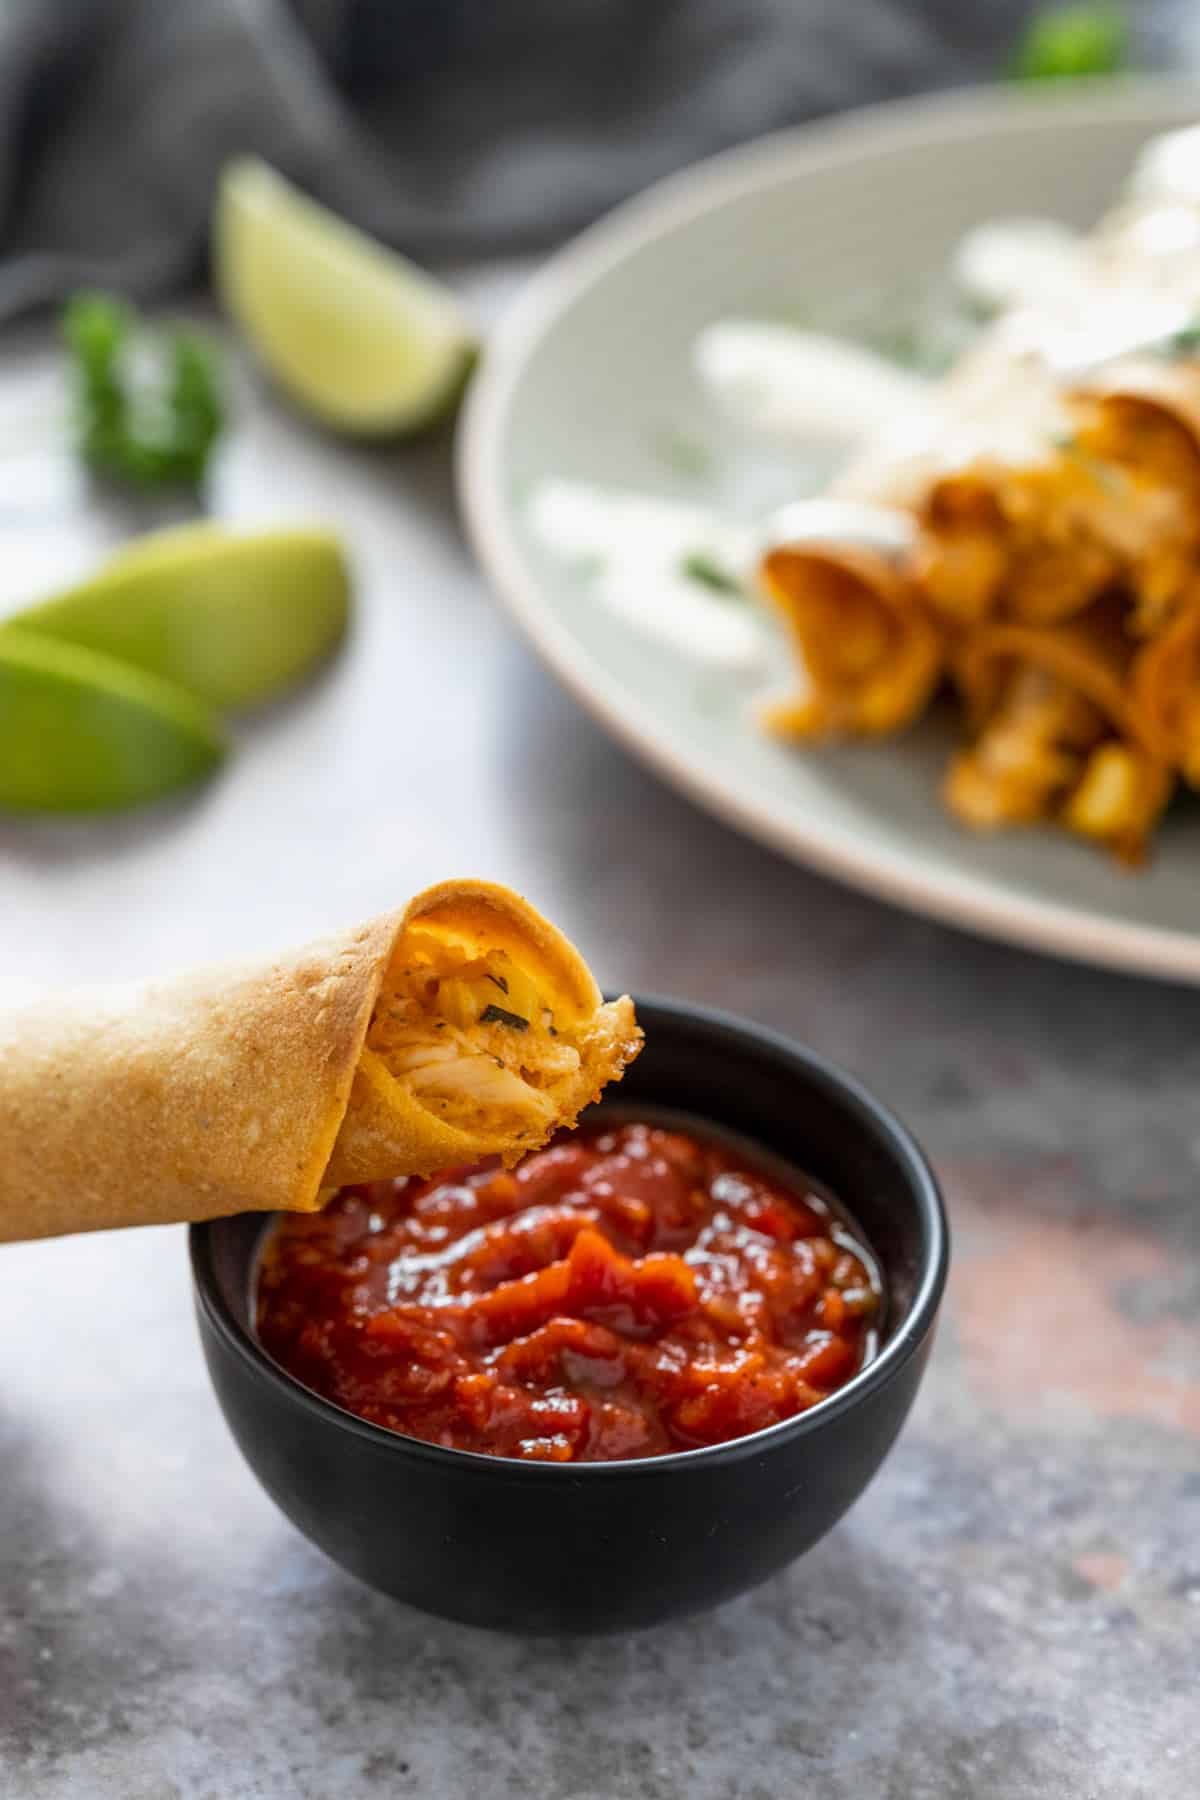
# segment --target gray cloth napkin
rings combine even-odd
[[[997,71],[1030,11],[1030,0],[714,0],[166,0],[0,0],[0,316],[9,316],[90,283],[151,297],[185,285],[201,267],[213,189],[221,163],[235,152],[256,151],[370,231],[418,256],[442,258],[525,248],[560,236],[652,179],[719,147],[799,119],[874,98],[988,77]],[[1136,16],[1144,54],[1173,41],[1167,5],[1141,5]]]

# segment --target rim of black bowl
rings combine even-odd
[[[210,1321],[242,1359],[306,1409],[396,1454],[407,1454],[448,1467],[473,1466],[495,1478],[573,1481],[646,1477],[669,1468],[741,1460],[810,1433],[890,1383],[920,1346],[935,1319],[945,1286],[949,1256],[949,1227],[940,1190],[928,1160],[907,1127],[858,1080],[818,1054],[781,1033],[721,1010],[654,994],[633,997],[639,1017],[668,1014],[675,1023],[699,1025],[712,1037],[765,1050],[802,1071],[804,1079],[835,1094],[866,1130],[883,1140],[906,1174],[923,1229],[927,1249],[908,1316],[871,1361],[837,1391],[797,1416],[726,1442],[644,1458],[562,1464],[498,1456],[437,1445],[374,1424],[309,1389],[273,1359],[231,1313],[217,1283],[209,1245],[210,1232],[220,1219],[189,1227],[189,1248],[195,1291]]]

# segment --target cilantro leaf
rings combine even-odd
[[[681,571],[684,576],[716,593],[729,596],[740,596],[743,591],[741,582],[705,550],[694,550],[684,556],[680,565]]]
[[[1096,0],[1092,3],[1065,5],[1034,16],[1020,41],[1013,62],[1013,74],[1017,80],[1035,81],[1116,74],[1127,65],[1129,50],[1129,20],[1125,9],[1109,0]]]
[[[196,333],[183,328],[156,333],[146,332],[136,311],[121,301],[103,293],[81,293],[69,300],[62,316],[62,333],[75,365],[77,452],[98,474],[143,489],[200,486],[224,419],[218,362],[213,348]],[[151,366],[149,375],[137,372],[138,355]]]

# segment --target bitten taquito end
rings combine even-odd
[[[514,892],[491,884],[461,880],[429,889],[404,908],[270,961],[220,967],[142,986],[53,997],[0,1018],[0,1241],[132,1225],[201,1220],[245,1211],[314,1210],[330,1189],[354,1180],[416,1175],[494,1154],[510,1163],[570,1123],[637,1054],[643,1042],[629,998],[605,1003],[583,959],[565,937]]]

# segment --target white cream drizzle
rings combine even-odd
[[[590,568],[580,576],[581,586],[594,600],[643,634],[703,664],[753,671],[761,666],[766,648],[762,623],[748,599],[748,580],[755,561],[756,538],[753,529],[689,504],[562,480],[549,480],[536,489],[528,515],[531,531],[542,547],[569,564],[586,562]],[[710,560],[744,586],[743,594],[715,594],[684,571],[687,559],[697,554]]]
[[[693,363],[702,384],[727,413],[752,432],[814,444],[852,445],[890,421],[925,405],[930,382],[868,350],[832,336],[746,319],[727,319],[711,324],[698,335],[693,347]]]

